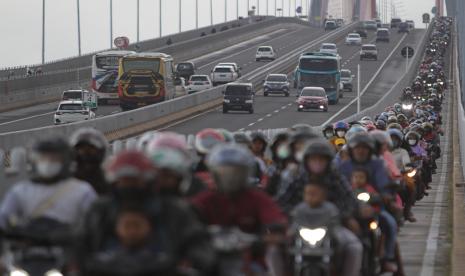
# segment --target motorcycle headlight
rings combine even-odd
[[[415,176],[417,172],[417,170],[415,169],[411,171],[412,172],[407,173],[407,176],[411,178],[415,177]]]
[[[402,107],[402,109],[406,110],[410,110],[414,107],[413,106],[412,104],[403,104]]]
[[[314,246],[324,238],[326,234],[326,229],[322,228],[311,229],[305,228],[303,228],[299,230],[299,233],[302,238],[312,246]]]
[[[305,107],[301,104],[299,106],[299,108],[303,109],[301,108]]]
[[[378,228],[378,223],[376,221],[372,221],[371,223],[370,221],[369,228],[374,231],[375,230]]]
[[[9,275],[12,276],[29,276],[29,273],[21,269],[17,268],[16,268],[12,270]]]
[[[441,85],[445,84],[443,82],[439,82],[440,86]]]
[[[253,102],[253,100],[246,100],[245,103],[250,104],[254,103]]]
[[[224,99],[223,102],[226,103],[230,103],[230,100],[228,99]]]
[[[63,274],[59,271],[55,269],[53,269],[48,271],[47,271],[44,276],[63,276]]]
[[[427,86],[430,87],[433,85],[430,83],[428,83]]]
[[[368,202],[370,199],[371,198],[369,193],[364,192],[359,194],[358,193],[357,198],[359,201]]]

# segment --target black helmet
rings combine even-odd
[[[272,151],[274,151],[279,143],[283,142],[289,139],[289,134],[286,132],[281,132],[277,134],[273,137],[273,138],[271,142],[271,146],[270,147]]]
[[[315,128],[307,124],[297,124],[291,127],[291,128],[296,134],[300,134],[305,135],[311,138],[321,138],[322,136],[319,132],[315,130]]]
[[[328,141],[323,139],[314,139],[309,143],[304,152],[304,160],[311,156],[316,155],[324,156],[331,160],[333,159],[335,155],[335,151],[334,149]]]
[[[65,139],[61,138],[54,137],[52,138],[44,139],[39,141],[33,145],[29,158],[31,162],[32,166],[32,178],[39,182],[49,183],[53,183],[66,178],[71,175],[71,165],[73,158],[73,152],[70,146]],[[52,154],[59,157],[59,163],[61,168],[54,171],[54,173],[47,176],[43,173],[42,167],[46,164],[39,158],[48,154]]]
[[[373,138],[369,133],[365,132],[361,132],[357,133],[350,138],[348,142],[348,147],[351,149],[361,145],[364,145],[373,150],[375,149],[375,143]]]
[[[262,141],[265,145],[265,148],[268,144],[268,138],[261,132],[257,131],[250,134],[250,138],[252,142],[256,140],[258,140]]]

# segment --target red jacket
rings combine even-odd
[[[243,191],[234,197],[231,197],[216,191],[205,191],[192,198],[192,203],[198,210],[202,218],[209,225],[218,225],[228,227],[237,227],[241,230],[248,233],[259,234],[266,226],[271,225],[279,224],[283,225],[287,224],[287,219],[276,203],[265,193],[257,189],[250,188]]]

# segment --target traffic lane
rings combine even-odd
[[[265,97],[258,95],[254,106],[255,110],[254,114],[243,113],[237,112],[223,115],[221,107],[216,109],[199,114],[190,119],[187,119],[180,122],[177,122],[164,128],[164,129],[174,131],[185,134],[190,134],[195,133],[200,130],[207,127],[220,128],[225,128],[231,131],[235,131],[250,128],[258,128],[257,126],[266,121],[270,121],[270,118],[274,119],[278,113],[288,109],[294,104],[295,100],[296,90],[292,90],[291,93],[292,97],[273,96]],[[358,52],[360,48],[358,47],[344,45],[344,38],[335,41],[339,46],[339,50],[343,61],[345,61],[345,57],[351,57],[353,54]],[[317,45],[307,50],[317,50],[321,45]],[[372,34],[367,41],[373,39]]]
[[[370,107],[377,103],[380,98],[384,96],[397,82],[405,73],[405,59],[400,54],[400,49],[399,53],[394,53],[393,57],[386,65],[385,70],[382,70],[379,75],[361,98],[361,108],[362,110]],[[424,34],[424,30],[413,30],[406,38],[399,48],[399,49],[408,45],[416,47]],[[357,109],[357,105],[355,102],[346,110],[337,116],[333,121],[341,120],[355,114]],[[391,103],[395,103],[398,99],[397,95],[400,95],[400,91],[394,91]],[[411,70],[417,70],[417,68],[411,68]],[[422,52],[417,54],[423,54]]]
[[[298,112],[295,100],[292,104],[273,113],[271,117],[268,117],[260,121],[256,120],[252,126],[244,128],[248,130],[259,129],[286,128],[297,123],[303,123],[315,126],[321,125],[323,123],[329,118],[336,114],[340,109],[346,106],[356,97],[357,86],[355,78],[355,84],[353,92],[345,92],[337,105],[330,105],[328,112],[316,111],[310,111]],[[392,47],[396,45],[402,39],[402,35],[393,34],[391,38],[391,43],[387,44],[387,43],[378,45],[378,61],[367,61],[365,66],[361,69],[361,88],[365,87],[378,69],[392,51]],[[344,68],[351,70],[353,74],[357,74],[356,70],[359,63],[359,50],[354,51],[354,47],[345,45],[340,48],[342,54],[347,54],[347,60],[343,60]]]
[[[258,46],[265,44],[270,45],[279,49],[283,49],[298,44],[305,42],[304,35],[310,35],[318,37],[324,33],[321,29],[309,28],[297,24],[293,29],[290,24],[288,27],[289,32],[283,33],[277,36],[268,37],[268,40],[248,44],[246,48],[241,50],[237,53],[230,53],[230,59],[224,60],[222,56],[218,61],[218,56],[213,55],[205,59],[204,64],[215,63],[228,61],[243,64],[243,75],[263,65],[263,63],[259,64],[256,66],[248,66],[247,62],[250,62],[252,52],[253,54],[252,58],[254,62],[254,55]],[[7,116],[3,119],[3,126],[0,122],[0,132],[8,132],[21,130],[30,128],[31,125],[37,127],[49,126],[53,124],[53,112],[50,111],[50,104],[47,104],[42,107],[44,108],[36,107],[32,111],[27,109],[23,116],[20,110],[16,110],[15,114]],[[101,105],[96,112],[97,117],[105,116],[121,112],[119,105]],[[207,68],[203,68],[201,73],[208,74],[209,72]],[[294,41],[292,45],[286,42],[290,40]],[[55,102],[55,110],[58,102]]]

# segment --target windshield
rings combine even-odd
[[[149,70],[153,72],[157,72],[158,74],[160,67],[160,59],[125,59],[123,62],[124,73],[133,70]]]
[[[205,76],[191,76],[190,80],[193,81],[208,81],[207,77]]]
[[[233,68],[220,67],[216,67],[218,68],[215,68],[214,72],[221,73],[231,73],[232,69]]]
[[[355,34],[349,34],[349,38],[359,38],[360,36],[361,35]]]
[[[341,71],[341,77],[346,78],[350,78],[351,76],[351,72],[349,71]]]
[[[285,76],[269,76],[266,80],[266,81],[271,82],[285,82],[287,81],[287,77]]]
[[[271,50],[271,48],[267,47],[261,47],[263,48],[258,48],[258,51],[261,52],[270,52]]]
[[[325,91],[314,89],[303,89],[301,93],[301,96],[306,96],[321,97],[325,97],[326,95]]]
[[[82,92],[65,92],[63,95],[63,100],[74,99],[81,99],[82,97]]]
[[[364,46],[363,45],[362,50],[370,50],[368,51],[376,50],[376,47],[374,46]]]
[[[378,31],[377,34],[379,36],[388,36],[389,34],[389,32],[385,30],[380,30],[382,31]]]
[[[336,89],[337,88],[336,75],[316,74],[301,74],[300,78],[303,83],[307,86],[321,87],[330,90]]]
[[[393,23],[397,23],[401,22],[401,19],[392,19],[391,22]]]
[[[83,110],[84,110],[84,107],[80,104],[62,104],[61,106],[60,104],[59,110],[69,111],[80,110],[78,111]]]
[[[326,25],[332,27],[330,26],[335,26],[335,22],[327,22]]]
[[[96,67],[100,69],[117,69],[119,65],[119,56],[99,56],[101,57],[96,57]]]
[[[336,46],[334,45],[322,45],[321,49],[336,49]]]
[[[193,70],[193,65],[189,63],[181,63],[177,65],[177,70],[187,71],[188,70]]]
[[[251,88],[250,86],[240,85],[231,85],[226,87],[225,95],[230,96],[247,96],[251,94]]]
[[[308,58],[302,58],[299,63],[299,69],[303,70],[316,71],[331,71],[338,70],[338,64],[337,60],[333,59]]]

